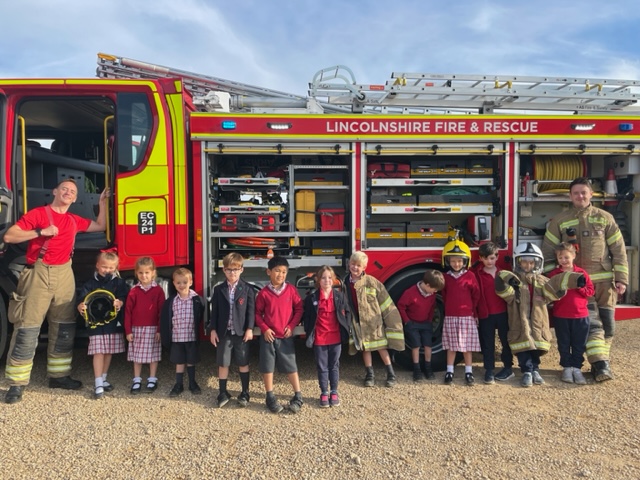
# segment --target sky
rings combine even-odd
[[[459,74],[562,76],[640,80],[640,12],[636,0],[568,2],[564,1],[464,0],[453,1],[409,0],[382,1],[366,0],[239,0],[228,2],[209,0],[20,0],[0,0],[0,78],[27,77],[94,77],[97,52],[106,53],[306,96],[309,82],[319,69],[344,64],[353,71],[358,84],[382,84],[395,72]]]

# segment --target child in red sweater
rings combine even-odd
[[[278,402],[273,392],[273,377],[276,364],[280,373],[285,373],[294,391],[294,395],[289,402],[289,410],[294,413],[299,412],[303,404],[296,362],[293,330],[300,323],[303,312],[303,304],[296,287],[286,282],[289,265],[285,257],[275,256],[268,261],[267,272],[271,282],[256,295],[255,310],[255,323],[262,333],[260,340],[259,369],[262,374],[266,393],[266,406],[272,413],[279,413],[284,409]]]
[[[436,293],[444,288],[445,282],[443,274],[437,270],[427,269],[421,281],[405,290],[397,303],[397,307],[404,325],[405,338],[411,349],[413,368],[413,382],[421,381],[423,374],[420,367],[419,351],[420,347],[424,347],[424,376],[429,380],[433,380],[435,376],[431,365],[433,326],[433,318],[436,307]]]
[[[463,242],[459,240],[454,240],[445,245],[442,255],[443,266],[449,268],[445,275],[445,287],[442,291],[445,314],[442,339],[443,348],[447,350],[447,368],[444,380],[445,385],[452,385],[456,352],[462,352],[465,364],[465,381],[468,386],[473,386],[475,382],[472,371],[472,352],[481,350],[478,333],[478,319],[479,287],[475,275],[467,270],[471,257],[469,247]]]
[[[141,257],[136,261],[135,272],[138,282],[129,292],[125,305],[125,330],[126,338],[129,343],[128,360],[134,362],[134,376],[130,393],[138,395],[141,391],[141,378],[142,364],[150,364],[150,372],[146,386],[147,391],[152,392],[157,389],[158,380],[156,376],[158,364],[161,358],[160,327],[160,317],[165,298],[164,290],[155,282],[156,274],[156,268],[154,260],[150,257]]]
[[[554,247],[557,261],[559,266],[548,274],[549,279],[564,272],[576,272],[584,275],[586,282],[583,287],[575,289],[569,289],[564,297],[554,302],[552,310],[552,314],[560,358],[560,364],[563,368],[561,379],[564,382],[585,385],[587,381],[581,371],[589,332],[589,312],[587,308],[587,299],[595,294],[594,286],[586,271],[574,265],[574,261],[576,257],[576,251],[574,246],[566,242],[562,242]]]
[[[508,341],[508,318],[506,302],[495,293],[495,277],[502,269],[498,268],[496,264],[498,257],[498,246],[492,242],[486,242],[479,247],[479,265],[473,270],[477,278],[480,291],[479,314],[479,333],[485,371],[484,384],[493,384],[494,380],[505,381],[515,376],[512,369],[513,363],[513,356]],[[497,329],[501,345],[501,359],[504,367],[494,376],[495,360],[495,333]]]

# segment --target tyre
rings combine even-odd
[[[436,309],[434,313],[433,326],[432,349],[432,369],[435,371],[444,371],[446,368],[446,352],[442,348],[442,329],[444,314],[443,300],[438,293],[437,298]],[[390,279],[385,285],[394,303],[397,302],[402,294],[406,289],[422,280],[424,273],[427,268],[412,270],[402,273]],[[393,354],[394,362],[401,367],[410,370],[414,369],[411,357],[411,349],[407,344],[405,350],[401,352],[397,351]],[[420,348],[420,363],[423,364],[424,360],[424,355],[423,348]]]

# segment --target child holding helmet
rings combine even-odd
[[[445,286],[441,293],[444,301],[444,318],[442,340],[443,348],[447,350],[447,363],[444,381],[445,385],[451,385],[454,377],[454,364],[456,352],[462,352],[465,364],[465,381],[468,386],[473,386],[475,382],[472,371],[472,352],[481,350],[478,332],[478,307],[480,295],[478,283],[475,274],[467,269],[470,263],[471,255],[469,247],[457,237],[447,243],[443,249],[442,256],[442,266],[449,269],[445,274]]]
[[[118,255],[111,251],[100,252],[97,258],[95,275],[83,285],[78,292],[78,298],[82,299],[77,308],[87,321],[89,338],[88,354],[93,356],[93,366],[95,381],[94,399],[102,399],[105,392],[113,391],[113,386],[106,379],[113,354],[125,352],[122,318],[122,308],[129,290],[125,280],[120,277],[117,270],[119,261]],[[104,307],[105,302],[110,302],[109,308]]]
[[[534,244],[529,242],[518,245],[514,250],[514,273],[504,270],[499,272],[495,279],[496,293],[507,302],[509,325],[508,339],[511,350],[517,356],[522,374],[521,385],[528,388],[534,384],[541,385],[544,381],[539,372],[540,356],[549,351],[551,338],[547,305],[565,296],[567,289],[585,287],[586,278],[580,273],[562,272],[550,279],[541,274],[544,260],[541,250]]]

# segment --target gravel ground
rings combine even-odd
[[[361,388],[363,370],[360,357],[343,356],[341,372],[341,406],[324,410],[317,406],[318,390],[312,353],[300,342],[298,360],[305,404],[300,414],[270,414],[265,409],[262,385],[256,369],[257,358],[252,365],[252,401],[248,409],[240,409],[232,401],[222,410],[213,407],[217,393],[213,348],[210,344],[202,344],[203,361],[197,373],[204,394],[195,397],[187,391],[175,400],[167,397],[174,380],[173,367],[168,361],[161,362],[159,388],[155,393],[132,396],[128,392],[132,370],[122,354],[114,360],[109,378],[117,388],[101,401],[92,400],[91,360],[82,348],[75,351],[74,376],[86,383],[82,390],[74,392],[46,389],[44,350],[37,354],[31,385],[19,405],[0,404],[0,476],[5,479],[32,478],[65,479],[88,478],[123,479],[166,478],[186,479],[213,478],[271,479],[388,478],[533,479],[590,478],[599,479],[640,478],[640,438],[637,401],[640,396],[637,370],[640,360],[637,344],[640,320],[620,322],[613,350],[616,381],[582,386],[563,384],[559,379],[558,355],[555,351],[543,357],[542,372],[547,384],[524,389],[519,387],[519,376],[503,384],[463,386],[463,368],[458,365],[453,386],[443,386],[441,372],[435,382],[412,383],[410,372],[400,371],[398,385],[391,390],[381,386]],[[284,403],[292,393],[285,377],[277,374],[275,392]],[[232,394],[238,395],[239,379],[234,372],[229,385]],[[473,364],[477,381],[483,374],[479,356]],[[377,382],[384,379],[384,369],[376,357]],[[0,392],[3,397],[8,385],[2,380]]]

